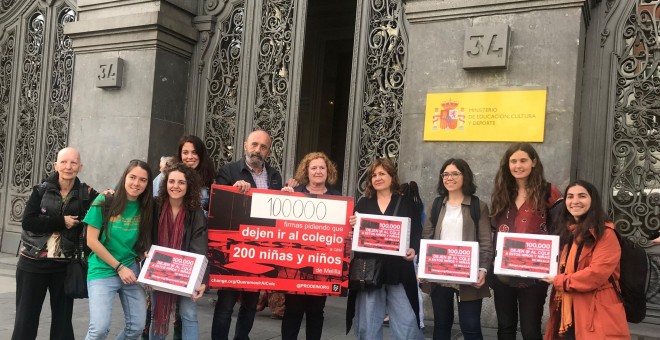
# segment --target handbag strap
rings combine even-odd
[[[84,244],[86,236],[86,226],[81,222],[81,230],[79,234],[77,247],[74,253],[74,258],[80,259],[84,259]],[[83,213],[79,218],[84,218],[86,211],[84,206],[86,202],[83,202],[83,186],[81,183],[78,188],[78,199],[80,202],[80,208]]]
[[[395,210],[394,211],[393,216],[397,216],[397,215],[402,198],[400,195],[396,195],[398,196],[398,200],[395,206]]]

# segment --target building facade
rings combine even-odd
[[[449,157],[464,157],[476,172],[479,196],[488,200],[499,161],[508,144],[487,142],[426,142],[422,136],[428,91],[533,86],[548,89],[544,141],[535,145],[545,165],[547,178],[563,189],[571,179],[581,178],[594,182],[602,191],[609,213],[622,233],[647,249],[652,260],[649,322],[657,323],[660,256],[645,238],[660,227],[660,169],[659,160],[660,19],[659,0],[334,0],[40,0],[34,1],[0,0],[0,219],[2,223],[1,252],[15,252],[20,236],[22,211],[33,186],[51,171],[57,150],[68,144],[80,148],[85,166],[80,177],[98,189],[112,187],[128,159],[143,158],[155,167],[160,156],[174,154],[178,137],[193,133],[203,138],[217,167],[242,156],[242,142],[252,129],[264,129],[274,137],[270,163],[291,178],[298,160],[309,151],[324,151],[338,163],[343,193],[356,196],[363,191],[366,167],[373,158],[384,155],[397,161],[403,181],[415,180],[420,184],[425,202],[432,201],[440,164]],[[506,67],[463,68],[467,48],[488,55],[492,41],[478,39],[474,46],[466,46],[468,28],[488,29],[504,25],[509,29]]]

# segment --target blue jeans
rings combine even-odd
[[[227,340],[231,323],[231,317],[235,305],[239,296],[241,297],[241,302],[237,318],[234,339],[237,340],[249,340],[249,334],[253,325],[256,312],[256,308],[259,297],[259,292],[244,292],[226,289],[219,289],[217,293],[218,297],[213,316],[212,331],[212,340]]]
[[[383,339],[383,322],[386,310],[390,319],[389,323],[390,329],[391,339],[402,339],[411,340],[424,339],[423,333],[420,329],[414,312],[407,297],[406,293],[402,284],[392,285],[385,284],[381,289],[371,289],[359,291],[356,298],[356,313],[354,318],[356,339],[370,340]]]
[[[434,327],[433,340],[450,339],[452,327],[454,320],[454,298],[456,291],[454,288],[438,286],[432,291],[431,298],[434,314]],[[483,339],[481,328],[480,318],[482,303],[482,299],[468,301],[458,301],[459,322],[462,334],[465,340],[479,340]]]
[[[182,340],[197,340],[199,336],[197,314],[197,304],[188,296],[179,296],[177,300],[179,308],[178,309],[182,324]],[[152,315],[150,330],[150,340],[156,340],[165,339],[167,335],[159,336],[154,336],[154,312],[158,307],[154,295],[152,294],[152,310],[151,317]]]
[[[124,313],[125,319],[125,328],[116,338],[117,340],[132,339],[139,339],[145,326],[146,316],[146,296],[142,287],[138,284],[124,285],[118,275],[111,277],[87,281],[89,300],[89,312],[90,322],[87,334],[85,340],[105,339],[109,333],[110,329],[112,313],[112,305],[114,297],[118,292]],[[129,268],[137,275],[139,271],[136,263]]]

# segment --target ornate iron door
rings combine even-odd
[[[613,1],[609,0],[605,3],[608,22],[611,18],[617,25],[611,29],[607,26],[601,31],[601,46],[606,46],[605,42],[611,34],[615,32],[612,64],[614,71],[611,85],[609,133],[609,167],[609,184],[608,189],[609,213],[619,231],[624,235],[644,247],[650,247],[648,237],[654,232],[660,231],[660,48],[660,0]],[[648,248],[651,261],[651,282],[647,296],[650,306],[645,322],[660,323],[660,256],[654,248]]]
[[[33,186],[53,171],[52,164],[55,160],[57,151],[67,145],[72,78],[74,58],[70,40],[63,32],[63,25],[76,19],[75,1],[32,1],[2,0],[0,4],[0,205],[2,212],[0,218],[3,227],[2,240],[2,251],[14,253],[21,229],[20,224],[25,204]]]
[[[196,19],[196,24],[202,33],[197,53],[198,75],[194,75],[192,95],[196,103],[191,109],[192,121],[204,121],[203,127],[198,126],[217,166],[221,166],[242,155],[242,142],[247,133],[256,128],[264,129],[274,137],[269,163],[289,176],[293,174],[296,139],[305,20],[307,1],[282,0],[228,1],[203,0],[204,14]],[[357,6],[351,96],[346,156],[346,175],[343,182],[344,193],[362,192],[366,167],[374,157],[385,156],[397,161],[402,117],[402,104],[405,79],[407,44],[403,0],[368,0]]]

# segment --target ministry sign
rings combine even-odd
[[[427,101],[424,128],[424,141],[483,141],[506,142],[543,142],[547,92],[545,88],[531,87],[524,88],[480,89],[451,90],[446,92],[431,92],[427,94]]]

